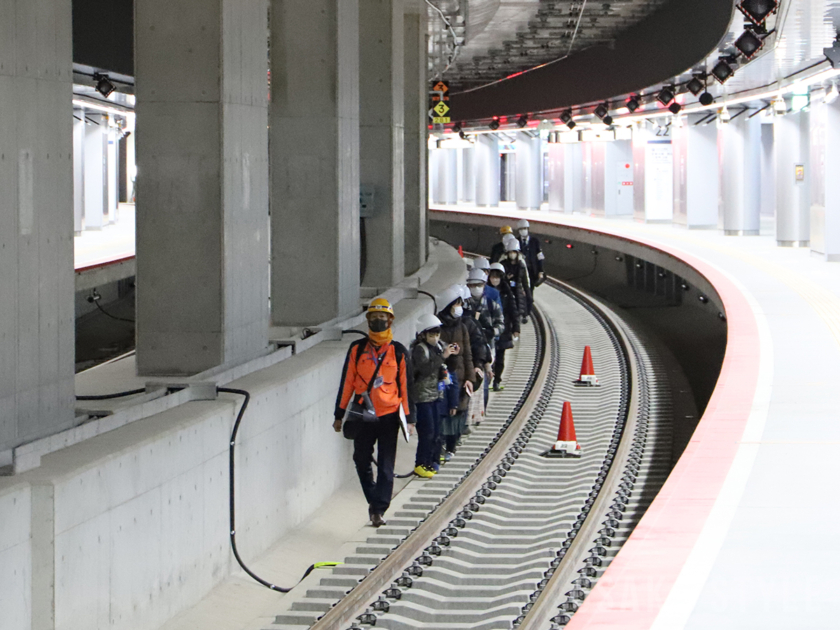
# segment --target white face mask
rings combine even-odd
[[[453,317],[458,318],[462,317],[463,313],[463,307],[460,305],[456,305],[451,308],[451,313]]]
[[[469,287],[471,295],[473,298],[477,299],[483,296],[484,289],[483,285],[476,285]]]
[[[526,228],[522,228],[524,229],[520,229],[519,232],[520,236],[523,238],[527,237],[529,233],[529,230]]]

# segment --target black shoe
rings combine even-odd
[[[374,513],[370,513],[370,519],[373,527],[378,528],[382,526],[387,525],[387,523],[381,514]]]

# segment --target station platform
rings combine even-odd
[[[120,204],[117,221],[104,227],[100,230],[84,230],[81,234],[74,237],[74,267],[76,271],[93,268],[134,257],[135,253],[135,204]]]
[[[724,367],[713,397],[691,443],[657,499],[619,555],[567,627],[571,629],[727,629],[836,628],[836,593],[840,584],[835,568],[840,558],[840,550],[826,542],[826,526],[840,518],[840,506],[831,499],[830,480],[840,478],[840,392],[836,386],[840,375],[840,274],[837,266],[812,255],[809,250],[777,247],[771,225],[758,236],[726,236],[716,231],[690,231],[678,226],[542,212],[523,212],[459,206],[437,209],[567,225],[639,241],[683,258],[709,278],[725,299],[730,335]],[[717,395],[725,389],[730,393],[726,400]]]

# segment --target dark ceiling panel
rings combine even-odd
[[[470,92],[451,95],[453,114],[457,120],[477,120],[499,115],[506,116],[552,110],[577,104],[607,99],[613,96],[639,90],[681,74],[705,58],[727,33],[734,9],[733,0],[672,0],[657,12],[619,35],[612,47],[596,46],[575,54],[567,59],[498,83]]]
[[[133,41],[133,0],[72,0],[73,36],[73,62],[130,76],[134,76]]]

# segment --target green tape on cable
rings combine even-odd
[[[318,569],[328,567],[332,567],[344,564],[343,562],[318,562],[313,565],[315,569]]]

